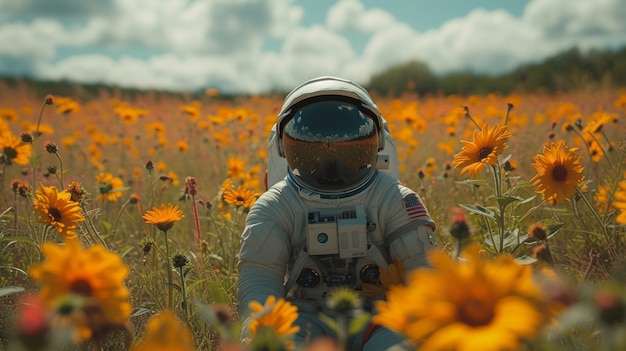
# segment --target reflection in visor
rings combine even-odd
[[[356,106],[340,102],[331,101],[312,104],[298,110],[284,128],[283,141],[285,156],[293,174],[306,185],[317,191],[326,192],[332,192],[344,190],[356,186],[372,172],[376,159],[378,147],[378,139],[376,127],[373,118],[359,110]]]

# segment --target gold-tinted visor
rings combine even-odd
[[[378,146],[378,133],[375,118],[360,109],[355,105],[338,101],[324,101],[307,105],[296,111],[293,116],[286,124],[283,131],[283,143],[284,153],[292,173],[301,183],[315,191],[331,193],[338,192],[353,188],[361,183],[373,172],[377,156]]]

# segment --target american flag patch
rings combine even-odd
[[[414,193],[408,195],[403,198],[406,212],[409,219],[428,218],[429,216],[428,212],[419,197]]]

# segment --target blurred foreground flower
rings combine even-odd
[[[565,200],[570,200],[575,193],[577,188],[583,181],[583,174],[584,167],[580,165],[580,157],[575,155],[574,150],[567,147],[564,142],[553,143],[549,146],[546,146],[542,155],[535,156],[533,166],[538,173],[530,180],[535,186],[537,193],[542,194],[550,204],[559,203]]]
[[[386,294],[391,286],[400,284],[401,285],[405,284],[404,279],[405,272],[403,262],[399,260],[395,260],[385,268],[379,269],[379,274],[377,282],[373,283],[364,283],[362,289],[362,294],[366,296],[377,296]]]
[[[256,301],[252,301],[249,306],[253,312],[250,317],[251,321],[248,327],[252,337],[252,350],[270,349],[264,348],[257,343],[271,340],[268,334],[272,335],[274,340],[278,339],[282,339],[284,348],[293,350],[295,346],[291,336],[299,331],[299,327],[293,325],[298,316],[297,307],[282,298],[277,300],[275,296],[269,296],[266,300],[264,305]]]
[[[145,338],[137,345],[132,348],[131,351],[191,351],[195,350],[191,332],[187,327],[182,324],[171,310],[167,309],[149,319],[147,323]]]
[[[59,192],[57,188],[53,186],[47,187],[41,184],[41,190],[36,190],[36,199],[34,199],[34,207],[39,215],[39,221],[47,224],[55,228],[64,241],[77,238],[75,230],[79,222],[85,219],[77,202],[71,201],[72,194],[64,190]]]
[[[108,252],[100,244],[84,249],[76,239],[68,242],[63,246],[48,242],[43,244],[43,252],[46,257],[46,261],[31,268],[29,274],[43,286],[39,295],[44,304],[53,311],[52,315],[57,316],[57,320],[62,323],[71,322],[76,331],[74,337],[76,341],[88,340],[125,324],[129,318],[132,307],[129,301],[129,291],[124,285],[124,281],[130,270],[118,255]]]
[[[505,143],[511,136],[506,126],[496,125],[492,129],[485,123],[480,131],[474,131],[473,140],[472,142],[462,140],[463,146],[461,151],[454,156],[453,164],[456,169],[461,168],[460,174],[469,173],[470,178],[473,179],[481,172],[486,164],[493,166],[496,165],[497,157],[502,151],[508,147]]]
[[[388,294],[388,300],[377,302],[378,315],[374,316],[374,321],[404,335],[418,347],[425,350],[515,350],[520,348],[522,341],[535,338],[550,318],[546,308],[547,301],[533,281],[531,267],[517,264],[511,255],[501,255],[491,262],[482,262],[477,246],[467,249],[467,262],[458,262],[439,251],[432,251],[428,257],[434,268],[418,268],[407,275],[407,286],[399,285],[392,286]]]

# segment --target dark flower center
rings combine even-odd
[[[110,192],[113,188],[112,184],[111,184],[108,182],[103,182],[103,183],[99,185],[99,190],[101,194],[106,194]]]
[[[48,213],[51,219],[52,219],[56,222],[58,222],[62,219],[62,215],[59,209],[55,208],[49,208]]]
[[[237,196],[236,198],[237,202],[245,202],[245,199],[241,196]]]
[[[490,155],[493,150],[493,148],[489,147],[485,147],[481,149],[478,154],[478,159],[479,161],[482,160]]]
[[[90,284],[87,280],[83,279],[77,279],[70,284],[70,291],[79,295],[88,297],[92,295],[93,291],[93,290]]]
[[[475,327],[487,325],[493,319],[494,315],[493,311],[493,307],[491,303],[483,301],[476,299],[469,299],[459,307],[458,314],[459,320],[465,324]]]
[[[562,182],[567,180],[567,169],[565,166],[561,165],[557,165],[553,168],[552,173],[552,178],[553,180],[558,182]]]
[[[3,150],[4,155],[10,160],[16,158],[18,154],[16,150],[13,148],[9,147],[5,147]]]

